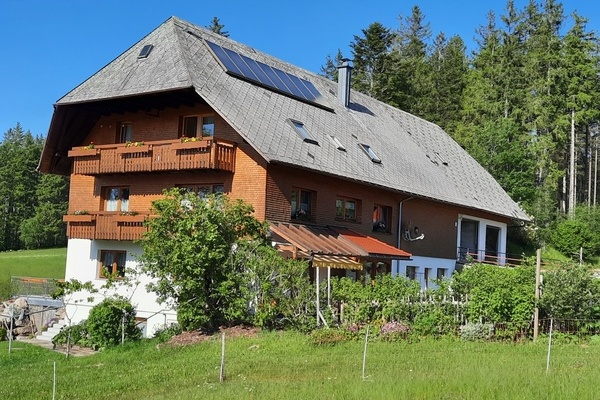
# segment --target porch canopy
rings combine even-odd
[[[371,258],[411,259],[411,254],[387,244],[375,238],[361,234],[347,228],[297,224],[277,222],[272,222],[270,226],[272,240],[278,249],[293,258],[302,258],[311,259],[313,267],[325,267],[343,269],[362,270],[362,261]]]

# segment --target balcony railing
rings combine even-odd
[[[474,249],[463,247],[459,247],[457,250],[457,261],[461,263],[475,262],[503,266],[508,265],[515,266],[523,264],[523,256],[511,255],[507,253],[494,252],[478,249]]]
[[[207,169],[214,169],[235,172],[235,159],[236,143],[218,139],[202,140],[182,142],[178,140],[155,141],[142,143],[97,145],[90,149],[89,146],[73,148],[67,155],[73,158],[73,174],[92,175],[119,173],[169,171]]]
[[[68,238],[87,239],[119,240],[130,241],[140,239],[147,230],[143,224],[145,219],[149,217],[149,214],[123,215],[103,213],[95,213],[97,214],[75,215],[65,215],[62,220],[68,223],[67,230],[67,234]]]

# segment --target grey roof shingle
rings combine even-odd
[[[528,216],[507,194],[487,171],[438,126],[352,90],[350,108],[340,105],[335,97],[337,84],[319,76],[172,16],[155,30],[58,101],[62,105],[191,87],[270,163],[285,163],[383,187],[413,195],[432,199],[522,220],[529,220]],[[206,39],[242,54],[312,82],[322,95],[319,101],[329,107],[331,111],[289,97],[227,74],[214,57],[202,39]],[[294,119],[304,123],[319,145],[304,143],[286,120]],[[360,143],[369,144],[382,161],[381,165],[373,163],[360,147]],[[153,44],[154,48],[147,59],[136,59],[144,44]],[[346,148],[346,152],[338,150],[330,139],[330,135],[337,137]]]

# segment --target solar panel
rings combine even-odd
[[[283,94],[324,107],[324,105],[318,103],[317,100],[321,95],[314,85],[308,81],[274,67],[268,65],[206,40],[206,42],[213,53],[228,73],[247,80]]]

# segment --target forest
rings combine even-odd
[[[509,0],[501,16],[490,12],[483,24],[476,28],[476,48],[468,54],[464,40],[458,36],[447,37],[443,32],[434,33],[421,9],[415,4],[409,16],[400,16],[398,27],[387,27],[375,21],[356,34],[350,44],[351,54],[328,55],[319,73],[330,79],[337,80],[336,66],[345,58],[352,60],[354,89],[439,125],[488,170],[511,196],[531,216],[532,222],[511,234],[511,240],[529,248],[547,244],[567,255],[583,250],[585,258],[600,255],[600,215],[597,208],[597,180],[598,138],[600,131],[600,69],[597,34],[587,29],[585,16],[574,13],[566,16],[562,3],[554,0],[531,1],[520,10]],[[67,212],[68,178],[35,172],[45,138],[35,137],[18,124],[6,132],[0,146],[0,201],[4,209],[0,225],[0,251],[61,246],[66,245],[65,228],[61,216]],[[226,36],[230,35],[216,17],[208,28]]]
[[[600,219],[596,210],[599,119],[599,71],[598,36],[586,28],[587,18],[576,13],[565,15],[562,3],[553,0],[531,1],[520,10],[509,0],[501,16],[489,11],[486,22],[476,29],[476,48],[468,55],[464,41],[460,36],[447,37],[441,32],[434,34],[421,9],[415,5],[408,17],[399,16],[399,28],[392,29],[374,21],[350,42],[351,55],[344,55],[339,49],[335,57],[328,56],[320,72],[331,79],[336,79],[336,66],[344,57],[353,61],[353,88],[394,106],[439,125],[488,170],[511,196],[532,217],[532,223],[519,232],[520,240],[532,246],[551,244],[568,255],[584,247],[585,256],[598,255],[600,241],[595,237],[600,229]]]

